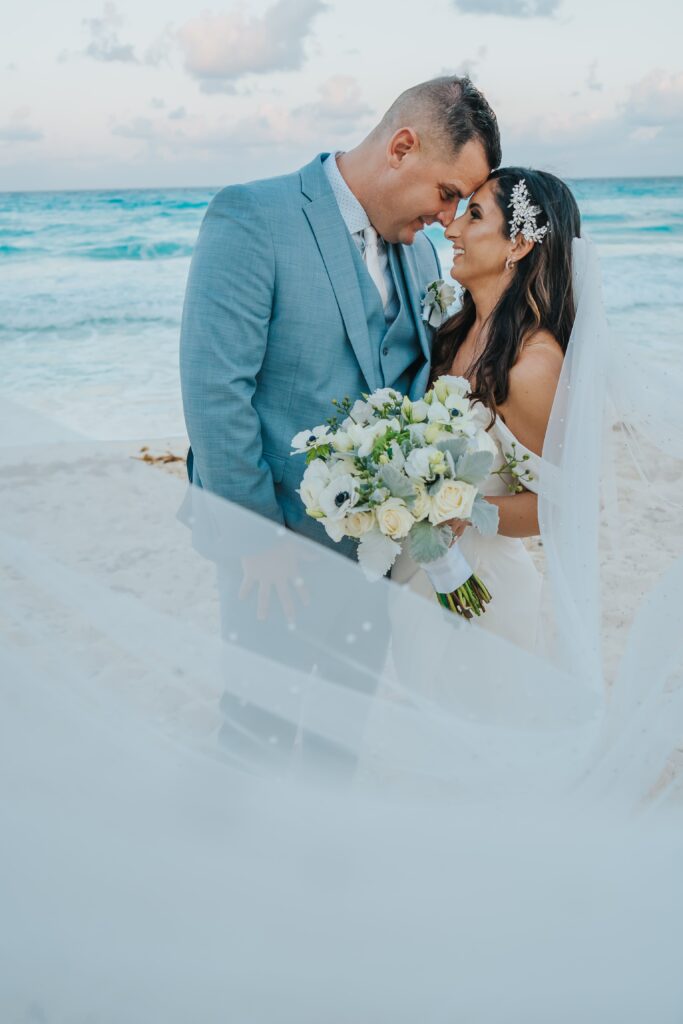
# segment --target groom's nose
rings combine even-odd
[[[461,232],[459,227],[460,219],[454,217],[446,227],[445,235],[449,240],[458,238]]]
[[[437,216],[437,218],[445,229],[453,221],[459,201],[457,197],[445,204]]]

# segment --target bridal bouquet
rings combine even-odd
[[[475,422],[468,396],[470,383],[461,377],[441,376],[421,400],[413,401],[390,388],[382,388],[352,404],[349,398],[334,402],[337,412],[327,423],[299,433],[292,440],[293,455],[306,453],[306,467],[299,492],[308,515],[317,520],[335,543],[348,536],[357,542],[358,560],[370,580],[386,575],[403,547],[427,571],[442,606],[467,618],[481,614],[492,597],[483,582],[474,575],[454,539],[447,520],[468,520],[483,534],[497,533],[498,509],[483,498],[477,488],[491,472],[496,449],[488,434]]]

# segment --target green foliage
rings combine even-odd
[[[324,444],[311,449],[306,453],[306,466],[310,465],[317,457],[326,460],[330,457],[331,449],[329,444]]]

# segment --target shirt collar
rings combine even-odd
[[[371,225],[368,215],[345,181],[338,167],[336,158],[337,154],[330,154],[325,160],[323,165],[342,217],[348,230],[352,235],[363,230]]]

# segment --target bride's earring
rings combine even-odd
[[[513,268],[515,264],[515,262],[509,255],[505,263],[505,267],[508,271],[509,270]]]

